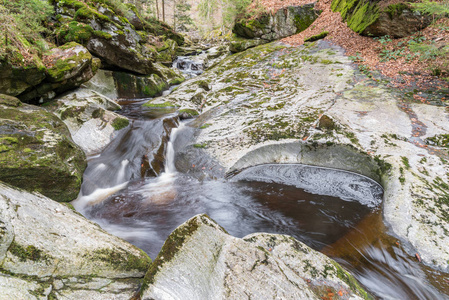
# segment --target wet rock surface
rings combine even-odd
[[[183,109],[193,109],[199,111],[201,115],[189,125],[196,129],[194,140],[178,151],[180,156],[185,158],[195,151],[202,151],[219,167],[228,172],[263,163],[303,163],[358,172],[381,182],[385,188],[384,207],[385,219],[397,236],[410,243],[409,253],[413,255],[417,252],[426,264],[448,271],[449,252],[446,246],[449,242],[449,224],[447,218],[449,207],[447,200],[448,156],[447,149],[426,144],[425,139],[447,134],[447,111],[440,107],[419,103],[388,87],[386,82],[367,78],[356,70],[340,48],[318,41],[298,48],[288,47],[279,43],[262,45],[228,57],[216,67],[181,85],[171,95],[155,99],[153,103],[169,102]],[[209,90],[204,88],[206,82]]]

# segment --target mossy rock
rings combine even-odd
[[[12,107],[18,107],[22,105],[22,102],[17,98],[12,96],[1,94],[0,95],[0,105],[2,105]]]
[[[248,39],[240,38],[235,36],[231,39],[230,44],[230,51],[235,53],[244,51],[250,48],[251,48],[267,43],[268,41],[260,39]]]
[[[328,35],[328,31],[324,31],[316,35],[314,35],[304,39],[304,42],[313,42],[324,38]]]
[[[152,19],[144,19],[133,5],[122,5],[109,1],[100,1],[100,3],[94,1],[54,0],[56,13],[65,17],[59,17],[56,26],[57,41],[61,43],[74,41],[86,46],[91,53],[100,58],[104,64],[115,69],[122,69],[144,75],[154,74],[151,63],[155,61],[156,57],[165,62],[172,61],[176,46],[183,43],[183,37],[173,31],[168,25]],[[157,54],[149,50],[145,44],[151,42],[153,46],[159,46],[161,40],[163,45],[168,45]],[[161,36],[157,38],[152,35]]]
[[[46,71],[47,75],[47,80],[51,82],[60,82],[76,76],[84,69],[92,66],[92,57],[88,50],[78,43],[70,42],[58,48],[55,48],[44,54],[44,59],[49,62],[49,66]]]
[[[248,18],[246,15],[238,16],[234,27],[233,32],[239,37],[250,39],[262,39],[266,41],[271,41],[286,37],[300,32],[306,29],[314,22],[321,12],[322,11],[315,10],[315,3],[298,6],[290,6],[285,9],[279,9],[275,14],[268,13],[264,13],[255,18]],[[232,52],[238,52],[242,51],[244,44],[234,42],[234,50],[240,50]]]
[[[25,104],[19,107],[4,106],[0,111],[0,180],[28,191],[37,191],[56,201],[70,201],[76,198],[81,187],[82,175],[87,164],[84,152],[72,142],[69,131],[63,122],[52,114],[40,108]]]
[[[127,73],[121,72],[114,72],[113,75],[116,85],[119,98],[142,98],[153,97],[161,95],[162,91],[166,90],[169,86],[167,82],[163,80],[160,76],[154,74],[147,76],[138,76]]]
[[[430,16],[414,13],[410,5],[406,1],[384,6],[380,4],[385,1],[353,0],[332,0],[331,9],[335,12],[339,12],[350,28],[354,31],[360,34],[370,36],[376,36],[378,37],[387,35],[398,38],[408,36],[419,30],[423,29],[430,24],[431,20]]]

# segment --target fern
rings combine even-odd
[[[415,9],[415,10],[419,11],[423,13],[432,15],[436,17],[444,17],[449,15],[449,0],[444,0],[440,2],[438,2],[427,0],[423,0],[423,2],[419,3],[411,3],[411,4]]]

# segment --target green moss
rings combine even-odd
[[[268,106],[266,109],[270,111],[278,110],[283,108],[285,105],[285,103],[284,102],[280,102],[273,106]]]
[[[337,263],[333,261],[331,261],[337,272],[337,277],[343,281],[347,284],[348,284],[352,291],[353,291],[357,294],[364,299],[370,299],[368,300],[375,299],[370,295],[364,290],[353,276],[346,271]]]
[[[315,21],[318,16],[312,5],[307,11],[300,14],[296,14],[293,12],[295,15],[294,20],[295,25],[296,29],[296,33],[302,32],[306,29]]]
[[[331,5],[331,9],[335,12],[340,12],[341,16],[347,23],[350,28],[354,31],[358,33],[362,33],[368,26],[372,24],[378,19],[380,12],[377,2],[372,2],[368,0],[333,0]]]
[[[74,41],[81,44],[86,44],[89,39],[90,39],[94,32],[91,26],[75,21],[70,22],[62,25],[56,32],[58,39],[63,42],[67,42]]]
[[[124,128],[128,126],[129,124],[129,120],[125,118],[117,117],[111,124],[115,130],[119,130]]]
[[[429,145],[435,145],[441,147],[449,148],[449,134],[442,134],[440,135],[436,135],[432,137],[426,138],[425,142]]]
[[[177,106],[172,103],[168,102],[160,103],[154,103],[148,102],[143,105],[144,107],[157,108],[173,107]]]
[[[195,82],[198,86],[206,91],[210,91],[209,82],[210,81],[204,80],[200,80]]]
[[[13,107],[17,107],[22,106],[22,103],[18,98],[14,97],[8,95],[0,94],[0,105],[3,105]]]
[[[43,252],[32,245],[27,246],[26,248],[21,245],[17,244],[14,240],[10,246],[8,250],[10,253],[19,258],[20,261],[24,262],[28,260],[35,261],[37,261],[46,260],[50,258],[50,256],[44,254]]]
[[[409,161],[407,157],[402,156],[401,159],[404,165],[408,170],[410,167]]]
[[[200,128],[200,129],[204,129],[212,125],[213,124],[207,123],[205,124],[203,124]]]
[[[194,149],[195,148],[202,149],[207,147],[207,145],[205,144],[193,144]]]
[[[108,40],[112,39],[112,35],[108,33],[103,31],[95,30],[94,32],[93,30],[93,35],[97,37],[102,38],[106,40]]]
[[[185,81],[185,78],[183,77],[176,77],[173,79],[169,80],[169,84],[170,86],[175,85],[177,85]]]
[[[83,20],[96,19],[108,22],[110,21],[109,17],[99,13],[99,12],[86,5],[85,7],[79,8],[76,12],[74,16],[74,19],[79,20]]]
[[[182,109],[178,111],[178,114],[187,114],[193,117],[194,116],[198,116],[199,114],[199,112],[193,109]]]
[[[328,31],[324,31],[316,35],[314,35],[304,39],[304,42],[311,42],[319,40],[324,38],[328,35]]]
[[[196,219],[191,219],[185,224],[179,227],[173,231],[165,242],[160,252],[155,260],[148,270],[146,274],[144,279],[144,283],[141,289],[141,293],[151,284],[155,282],[155,277],[160,268],[166,263],[171,261],[176,255],[185,242],[199,227]],[[210,220],[207,216],[203,215],[201,218],[207,218]]]
[[[113,251],[112,249],[104,248],[105,249],[96,250],[85,255],[90,259],[104,262],[112,266],[116,269],[120,270],[131,271],[136,270],[144,272],[147,270],[151,263],[151,260],[146,253],[139,249],[140,251],[140,256],[135,255],[128,253],[120,251]]]
[[[409,9],[410,9],[408,5],[404,3],[394,3],[396,4],[391,4],[387,6],[388,7],[383,10],[386,12],[387,12],[391,19],[396,16],[401,16],[403,11]]]

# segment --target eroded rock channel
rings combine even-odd
[[[247,85],[238,77],[238,91],[209,80],[207,72],[201,79],[195,77],[176,89],[172,94],[153,100],[155,104],[141,110],[142,98],[123,102],[122,114],[131,119],[131,125],[100,154],[91,157],[80,196],[73,204],[77,209],[109,232],[121,237],[142,249],[155,260],[145,279],[147,285],[142,291],[143,299],[188,296],[192,298],[212,299],[218,295],[237,297],[244,295],[245,288],[238,288],[229,276],[267,276],[272,271],[253,271],[259,264],[272,266],[279,258],[275,249],[286,243],[284,234],[292,237],[333,258],[351,272],[367,291],[376,298],[445,298],[446,289],[444,275],[418,263],[410,253],[411,245],[391,235],[382,218],[383,189],[378,182],[385,183],[385,163],[356,148],[362,143],[346,126],[335,124],[335,117],[312,127],[305,126],[321,119],[322,112],[338,108],[338,98],[329,97],[337,88],[322,82],[324,91],[316,91],[323,107],[317,111],[305,101],[306,117],[297,111],[302,124],[289,123],[281,110],[294,97],[294,91],[265,91],[276,94],[255,105],[271,108],[267,112],[281,112],[273,118],[286,123],[279,132],[275,127],[248,127],[238,133],[241,120],[237,118],[248,110],[256,114],[266,114],[255,109],[245,97],[252,97],[256,89],[266,89],[265,84],[254,81]],[[327,282],[327,265],[316,265],[316,258],[298,258],[304,265],[292,267],[288,259],[280,259],[293,270],[302,269],[307,275],[311,295],[306,291],[288,294],[274,294],[290,298],[319,296],[324,285],[332,292],[353,294],[366,299],[370,295],[347,290],[338,284]],[[310,51],[310,58],[304,58],[304,48],[299,60],[318,62],[318,69],[336,63],[342,72],[336,79],[347,75],[351,68],[342,62],[326,60],[323,55],[335,56],[335,49],[325,47]],[[201,100],[194,108],[189,104],[186,108],[203,112],[197,119],[180,121],[175,111],[186,103],[182,100],[189,92]],[[274,55],[268,61],[273,65],[284,63],[279,57],[291,53],[282,46],[269,45],[262,49]],[[228,142],[241,141],[231,152],[243,151],[244,155],[236,155],[218,147],[224,141],[215,135],[216,130]],[[249,249],[247,243],[258,242],[269,255],[263,259]],[[248,270],[236,271],[242,258],[257,262]],[[222,120],[237,127],[226,132]],[[279,76],[274,70],[268,70],[269,81]],[[215,83],[223,95],[212,96],[207,92],[216,92]],[[352,143],[334,142],[340,135]],[[360,86],[355,85],[347,93],[360,91]],[[344,90],[344,83],[337,79],[338,89]],[[327,136],[332,140],[323,143],[320,138]],[[259,146],[249,146],[250,151],[244,150],[247,143]],[[236,256],[234,247],[243,251]],[[289,289],[288,284],[281,284],[282,289]],[[298,133],[301,141],[292,140]],[[286,72],[285,64],[279,74]],[[218,103],[207,103],[214,98]],[[287,136],[273,137],[275,133]],[[303,94],[312,93],[305,88]],[[253,128],[263,128],[254,133]],[[319,280],[326,283],[319,287]],[[226,61],[217,68],[226,66]]]

